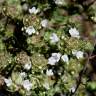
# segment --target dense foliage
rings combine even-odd
[[[96,79],[94,70],[96,66],[94,64],[96,61],[94,60],[96,51],[95,47],[96,31],[96,4],[95,0],[0,0],[0,88],[2,96],[4,94],[8,96],[46,96],[94,96],[96,89]]]

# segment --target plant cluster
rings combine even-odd
[[[96,85],[95,81],[91,81],[88,76],[88,72],[86,71],[88,67],[90,57],[94,49],[94,40],[96,32],[96,4],[95,0],[84,0],[86,1],[80,0],[0,0],[0,88],[6,91],[8,96],[15,96],[16,91],[20,96],[78,96],[87,96],[92,92],[96,91]],[[87,34],[88,37],[83,37]],[[88,31],[86,28],[87,25]]]

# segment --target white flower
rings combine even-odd
[[[53,65],[54,65],[60,60],[61,54],[59,53],[52,53],[52,55],[48,60],[48,64]]]
[[[46,28],[48,25],[48,20],[46,19],[42,20],[41,23],[42,27]]]
[[[63,54],[65,55],[62,55],[61,59],[65,62],[68,63],[69,61],[68,55],[67,54]]]
[[[28,75],[24,72],[21,72],[20,75],[23,79],[24,78]]]
[[[62,0],[54,0],[57,5],[62,5],[64,1]]]
[[[52,56],[56,61],[57,62],[60,60],[61,54],[59,53],[52,53]]]
[[[32,66],[30,62],[29,64],[25,64],[24,67],[24,69],[29,70],[30,70]]]
[[[74,50],[73,49],[72,54],[77,57],[77,59],[83,58],[84,53],[81,51]]]
[[[54,33],[52,33],[50,37],[51,43],[55,43],[59,41],[59,40],[58,36]]]
[[[77,59],[82,58],[83,58],[83,54],[85,54],[81,51],[78,51],[76,55]]]
[[[48,64],[53,65],[55,65],[56,61],[54,58],[55,57],[50,57],[48,60]]]
[[[7,79],[5,77],[4,81],[9,88],[12,84],[12,82],[11,78]]]
[[[80,38],[80,36],[79,31],[75,28],[71,28],[70,27],[69,32],[71,36],[71,37]]]
[[[46,75],[49,76],[53,76],[54,74],[52,70],[53,69],[49,69],[49,71],[47,68]]]
[[[35,8],[37,7],[31,7],[33,8],[29,9],[29,13],[32,14],[36,14],[41,10],[37,9]]]
[[[32,26],[30,26],[26,28],[26,33],[29,35],[31,35],[35,33],[36,31],[34,27]]]
[[[32,90],[32,83],[28,80],[24,80],[22,83],[23,86],[28,92],[31,88]]]

